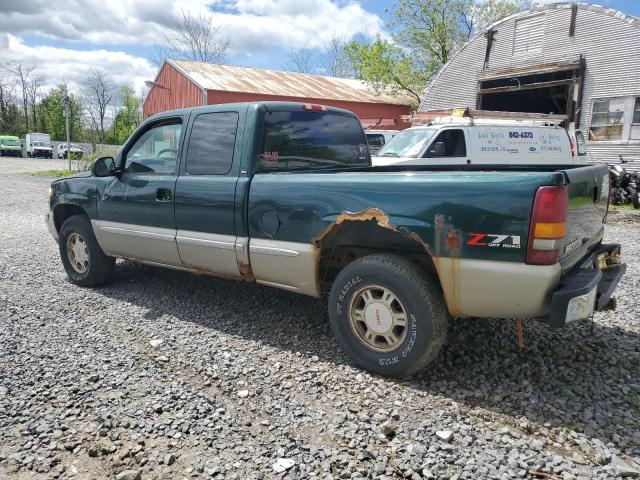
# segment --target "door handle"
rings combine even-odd
[[[172,193],[170,189],[166,188],[158,188],[156,191],[156,200],[160,202],[168,202],[172,200]]]

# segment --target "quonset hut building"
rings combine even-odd
[[[589,161],[617,163],[622,159],[626,161],[640,161],[640,19],[611,9],[585,3],[557,3],[538,7],[509,16],[497,22],[463,46],[439,72],[427,89],[419,111],[440,111],[460,107],[495,111],[563,114],[567,116],[566,127],[583,130],[588,136]]]

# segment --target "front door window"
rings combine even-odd
[[[125,173],[140,173],[171,174],[175,173],[182,126],[180,123],[165,124],[155,126],[144,132],[136,141],[126,154],[124,169]]]

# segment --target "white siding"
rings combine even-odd
[[[515,30],[513,46],[513,56],[525,57],[542,54],[544,42],[545,26],[545,16],[544,13],[529,16],[517,19],[515,23]]]
[[[581,130],[588,131],[592,99],[597,98],[636,95],[640,96],[640,20],[599,6],[584,4],[578,4],[574,37],[568,37],[571,18],[571,4],[565,3],[536,8],[531,12],[544,12],[544,40],[541,52],[528,55],[514,55],[514,49],[520,49],[520,40],[516,41],[518,21],[539,17],[526,13],[509,17],[493,26],[496,31],[487,68],[504,68],[562,61],[583,55],[586,62],[582,104],[580,110]],[[475,108],[478,76],[483,67],[487,39],[481,33],[456,53],[428,88],[419,110],[440,110],[466,106]],[[606,155],[606,147],[595,147],[590,143],[595,155]]]

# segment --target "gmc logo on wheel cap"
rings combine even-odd
[[[489,247],[508,248],[517,249],[521,248],[521,237],[517,235],[488,234],[482,233],[469,233],[470,238],[466,243],[466,245],[482,247]]]

